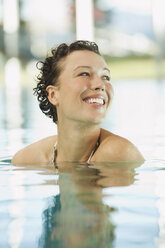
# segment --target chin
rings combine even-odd
[[[90,124],[94,123],[92,124],[98,124],[98,125],[103,123],[105,119],[105,115],[104,117],[100,117],[96,116],[98,117],[92,117],[88,118],[87,122],[92,123]]]

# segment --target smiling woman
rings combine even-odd
[[[41,62],[40,73],[37,86],[34,90],[39,100],[41,110],[57,123],[58,135],[49,137],[39,141],[27,147],[16,153],[12,160],[13,164],[29,164],[60,165],[60,162],[80,162],[90,164],[97,162],[126,162],[131,161],[135,162],[144,160],[143,157],[134,145],[126,139],[100,128],[100,126],[107,114],[113,97],[113,90],[110,81],[110,72],[106,63],[100,53],[96,43],[87,41],[76,41],[69,45],[63,44],[52,50],[51,55],[46,58],[44,62]]]

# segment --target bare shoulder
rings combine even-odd
[[[34,143],[22,149],[15,154],[12,159],[12,164],[19,164],[23,165],[30,164],[46,164],[50,162],[54,144],[56,141],[57,137],[55,136],[52,136],[45,138]]]
[[[144,161],[144,159],[142,155],[136,146],[131,142],[127,139],[112,133],[103,129],[102,128],[101,135],[100,154],[104,159],[104,161],[110,161],[129,162]]]

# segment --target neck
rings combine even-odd
[[[58,143],[57,147],[58,153],[56,162],[65,161],[71,162],[76,161],[80,161],[82,162],[87,161],[92,151],[96,145],[97,142],[100,135],[100,127],[98,124],[96,125],[87,124],[79,122],[66,123],[65,121],[65,124],[60,125],[59,123],[58,126],[58,138],[57,143]]]

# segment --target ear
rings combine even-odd
[[[54,106],[58,106],[59,100],[59,87],[51,85],[49,85],[46,89],[46,90],[48,94],[48,98],[51,104],[56,105]]]

